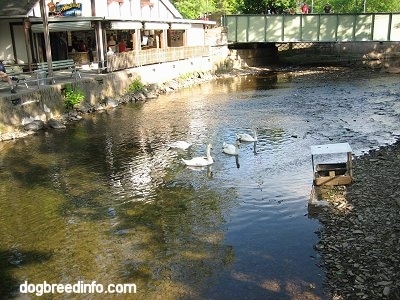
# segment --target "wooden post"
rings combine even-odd
[[[349,175],[351,179],[351,181],[353,181],[353,177],[352,162],[352,154],[353,153],[349,152],[347,154],[348,165],[348,169]]]
[[[24,33],[25,43],[28,60],[28,69],[30,73],[32,70],[32,61],[31,44],[29,32],[31,25],[31,24],[28,18],[26,18],[23,23],[24,25]]]
[[[48,66],[48,78],[52,78],[51,81],[53,84],[54,80],[52,62],[52,57],[50,39],[49,35],[48,20],[45,2],[45,0],[40,0],[40,9],[42,17],[43,23],[45,44],[46,50],[46,55]]]

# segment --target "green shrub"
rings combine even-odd
[[[73,109],[75,105],[79,104],[83,99],[84,101],[85,96],[83,92],[83,91],[78,88],[72,88],[74,87],[70,84],[68,84],[65,89],[65,94],[64,99],[65,107],[68,109]]]
[[[144,91],[145,87],[143,83],[139,80],[141,79],[136,78],[129,84],[128,89],[128,93],[132,93]]]
[[[180,74],[179,77],[180,80],[187,80],[195,77],[195,72],[190,72],[188,73]]]

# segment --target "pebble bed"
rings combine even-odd
[[[337,187],[325,192],[325,200],[329,204],[323,207],[318,217],[324,227],[319,231],[320,241],[315,247],[321,255],[321,267],[325,269],[327,277],[327,289],[330,295],[330,299],[400,299],[400,141],[392,145],[374,150],[354,160],[354,173],[355,181],[347,187]]]

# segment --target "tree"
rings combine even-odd
[[[206,13],[216,11],[216,9],[215,4],[213,0],[173,0],[172,2],[174,5],[183,16],[184,18],[195,19],[199,18],[200,17]]]
[[[266,5],[264,1],[265,0],[244,0],[241,4],[239,8],[240,10],[243,14],[259,14],[264,12],[265,10]]]
[[[314,13],[323,13],[323,7],[329,2],[331,5],[335,13],[363,13],[365,8],[365,12],[369,13],[384,12],[393,12],[400,11],[400,1],[396,0],[384,0],[386,1],[378,0],[332,0],[326,2],[314,1]]]
[[[219,0],[221,1],[216,1],[216,6],[217,12],[219,12],[229,14],[235,14],[239,12],[239,8],[241,4],[242,1],[240,0]]]
[[[258,14],[265,13],[267,7],[272,8],[278,13],[282,13],[289,10],[297,11],[302,0],[172,0],[172,2],[181,14],[186,18],[195,19],[200,17],[206,13],[213,12],[232,14],[240,13],[247,14]],[[365,8],[365,12],[396,12],[400,11],[400,0],[336,0],[313,0],[313,13],[324,13],[323,7],[328,3],[332,6],[334,13],[363,13]],[[311,5],[310,0],[308,0],[309,7]]]

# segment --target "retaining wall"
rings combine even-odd
[[[188,59],[165,63],[156,64],[133,68],[105,74],[98,74],[91,72],[82,71],[82,78],[78,81],[77,86],[84,91],[85,97],[85,102],[95,105],[101,103],[106,97],[115,98],[124,94],[130,84],[135,78],[139,78],[143,84],[160,84],[179,77],[182,75],[197,72],[207,72],[214,73],[222,68],[226,68],[225,62],[229,52],[226,46],[215,47],[213,55],[208,57],[195,57]],[[20,87],[17,94],[2,93],[5,95],[0,98],[0,135],[6,133],[16,131],[20,126],[35,120],[47,121],[51,118],[60,118],[66,111],[64,105],[63,90],[67,84],[73,81],[69,78],[57,80],[57,84],[42,86],[38,89],[31,88],[27,91],[24,87]]]

